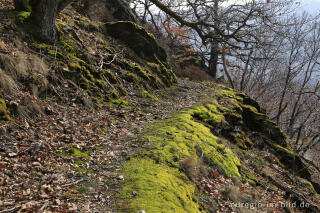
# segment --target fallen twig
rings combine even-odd
[[[48,206],[49,202],[47,200],[43,205],[38,211],[38,213],[43,213],[46,209]]]
[[[0,213],[11,212],[15,211],[21,208],[21,205],[17,206],[16,206],[12,208],[0,211]]]
[[[83,178],[83,179],[78,180],[74,182],[63,185],[62,186],[62,187],[66,187],[69,186],[74,185],[87,180],[88,179]]]

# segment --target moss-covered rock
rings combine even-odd
[[[120,211],[118,212],[137,212],[140,210],[144,210],[147,212],[187,212],[192,213],[201,212],[196,196],[197,190],[196,185],[189,181],[187,177],[176,169],[165,165],[161,165],[149,158],[133,158],[125,164],[124,170],[125,182],[120,196],[121,200],[118,204]]]
[[[151,62],[157,62],[157,58],[161,61],[166,62],[167,56],[164,49],[158,45],[153,35],[149,33],[142,27],[132,22],[126,21],[120,21],[118,22],[114,22],[106,23],[105,26],[106,33],[109,34],[122,41],[129,47],[134,50],[136,54],[142,58]]]
[[[234,152],[224,144],[222,139],[212,133],[210,127],[220,123],[224,120],[223,114],[218,111],[217,102],[214,102],[205,106],[196,106],[176,113],[170,118],[160,121],[149,127],[143,135],[140,141],[144,141],[144,146],[150,147],[150,149],[142,149],[131,159],[124,164],[123,172],[126,180],[123,185],[121,194],[119,198],[120,202],[120,210],[125,206],[129,206],[132,212],[143,209],[149,212],[171,212],[175,210],[177,212],[201,212],[197,197],[198,194],[193,183],[190,179],[190,174],[182,174],[188,171],[188,165],[196,168],[200,167],[199,162],[203,162],[209,167],[215,168],[227,176],[231,177],[236,176],[240,177],[239,167],[241,166],[240,160]],[[136,192],[136,196],[131,195],[133,191]],[[182,163],[188,158],[188,163]],[[195,162],[190,164],[190,159]]]

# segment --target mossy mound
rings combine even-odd
[[[199,204],[197,198],[198,192],[192,182],[183,171],[189,170],[183,162],[187,159],[194,161],[195,167],[199,167],[198,162],[203,162],[207,165],[217,169],[229,177],[236,176],[240,177],[239,167],[241,166],[240,161],[235,153],[223,143],[223,139],[214,135],[208,126],[221,123],[225,120],[223,114],[218,112],[219,103],[213,102],[204,106],[196,106],[176,113],[172,117],[158,122],[148,128],[141,139],[150,149],[142,149],[131,159],[125,163],[123,171],[126,180],[119,198],[120,202],[119,208],[124,212],[126,211],[125,206],[129,206],[132,212],[143,209],[149,212],[200,212],[204,211]],[[212,118],[205,121],[198,121],[199,114],[207,114]],[[133,190],[137,195],[132,195]]]
[[[196,185],[189,181],[187,177],[176,169],[165,165],[161,165],[149,158],[133,158],[125,164],[124,174],[126,183],[122,189],[122,193],[121,197],[122,201],[118,203],[120,208],[120,212],[137,212],[140,210],[144,210],[147,212],[185,212],[194,213],[201,212],[195,194],[197,190]]]

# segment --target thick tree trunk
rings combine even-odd
[[[39,39],[40,39],[47,42],[54,42],[57,36],[55,21],[56,20],[56,16],[58,12],[58,0],[31,0],[31,6],[32,10],[31,14],[31,18],[34,23],[39,29]]]
[[[214,78],[215,81],[217,77],[217,72],[218,58],[219,54],[218,43],[215,41],[214,40],[211,44],[211,49],[210,53],[209,66],[208,74]]]

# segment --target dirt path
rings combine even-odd
[[[22,119],[14,123],[0,123],[1,132],[0,139],[1,143],[0,154],[0,212],[15,212],[19,211],[36,212],[113,212],[115,197],[119,189],[119,183],[124,180],[119,172],[123,161],[137,148],[136,142],[144,126],[149,124],[156,120],[166,118],[174,111],[191,106],[210,97],[214,90],[199,83],[180,80],[177,86],[164,90],[155,91],[155,96],[142,94],[132,94],[124,99],[116,102],[111,106],[94,109],[85,108],[75,100],[65,100],[65,103],[59,104],[42,101],[45,112],[39,112],[36,117]]]

